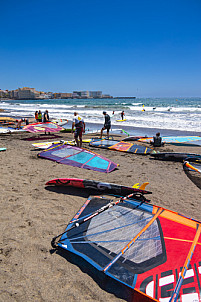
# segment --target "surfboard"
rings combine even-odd
[[[0,127],[0,133],[12,133],[21,132],[25,132],[25,130],[21,129],[17,129],[10,127]]]
[[[69,141],[60,141],[62,140],[58,141],[49,142],[33,143],[32,145],[33,147],[39,149],[46,149],[52,146],[53,145],[55,145],[61,143],[73,145],[75,145],[75,140]],[[88,143],[92,140],[90,139],[85,139],[81,141],[84,143]]]
[[[192,158],[201,159],[201,155],[200,154],[186,153],[167,152],[163,152],[159,153],[155,153],[149,154],[156,159],[160,160],[171,161],[183,162],[185,160],[189,158]]]
[[[46,183],[47,186],[51,185],[60,186],[68,186],[80,188],[91,189],[97,190],[105,193],[105,192],[113,194],[126,195],[130,194],[134,192],[137,192],[145,194],[149,194],[153,193],[149,191],[136,188],[119,185],[111,183],[99,182],[99,181],[83,179],[71,178],[57,178],[51,180]]]
[[[7,128],[1,127],[0,128],[0,134],[9,133],[10,132]]]
[[[5,121],[12,122],[16,122],[16,119],[9,117],[0,117],[0,121]]]
[[[0,151],[6,151],[7,148],[0,148]]]
[[[147,137],[144,136],[129,136],[121,140],[124,141],[139,141],[139,140]]]
[[[50,121],[54,123],[55,123],[60,126],[66,125],[68,122],[68,120],[66,119],[54,119]]]
[[[115,121],[119,122],[122,122],[128,120],[126,119],[122,119],[118,120]]]

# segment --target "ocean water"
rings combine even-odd
[[[168,130],[166,132],[170,134],[175,131],[187,132],[186,131],[201,133],[201,98],[146,98],[137,98],[135,99],[80,99],[36,100],[0,100],[0,108],[5,110],[5,112],[0,112],[0,116],[29,117],[34,117],[35,110],[41,110],[43,112],[47,109],[51,118],[64,118],[71,121],[73,117],[73,112],[76,111],[83,117],[88,126],[90,124],[93,129],[98,128],[103,124],[104,120],[103,111],[106,111],[111,116],[112,122],[112,127],[117,128],[121,128],[129,130],[136,129],[144,129],[148,134],[150,129]],[[126,118],[126,122],[117,122],[120,117],[121,110],[124,110]]]

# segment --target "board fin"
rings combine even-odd
[[[139,183],[134,184],[132,187],[134,188],[138,188],[142,190],[145,190],[146,186],[150,183],[148,182],[143,183],[140,187]]]
[[[145,190],[146,186],[150,183],[148,182],[146,182],[142,184],[139,189],[144,190]]]
[[[137,183],[133,185],[132,188],[139,188],[139,183]]]

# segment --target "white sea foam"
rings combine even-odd
[[[79,114],[82,115],[86,122],[92,123],[103,124],[104,122],[104,117],[102,113],[105,109],[111,117],[112,125],[117,125],[121,127],[128,126],[134,127],[168,129],[173,130],[194,131],[201,132],[201,99],[197,100],[187,100],[184,102],[166,102],[162,100],[152,100],[147,103],[143,101],[141,102],[136,100],[136,103],[130,100],[122,103],[121,100],[102,101],[98,100],[92,101],[77,100],[76,102],[71,100],[61,101],[63,100],[34,101],[27,102],[19,101],[0,101],[0,108],[5,110],[5,112],[0,112],[0,116],[10,116],[23,117],[30,116],[34,117],[35,110],[41,110],[43,114],[46,109],[47,109],[51,118],[64,118],[69,120],[73,120],[73,113],[76,107]],[[124,109],[127,121],[123,122],[116,122],[117,119],[120,119],[120,113]],[[113,115],[113,110],[115,110],[115,114]],[[146,109],[143,113],[142,109]]]

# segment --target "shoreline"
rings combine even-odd
[[[140,136],[146,136],[150,137],[154,135],[158,132],[160,132],[161,136],[201,136],[201,131],[199,132],[192,131],[176,130],[153,128],[138,127],[126,126],[125,126],[121,124],[119,126],[117,125],[112,125],[112,128],[110,129],[122,129],[129,133],[129,135]],[[99,130],[103,127],[103,123],[86,123],[86,129],[90,128],[88,129],[94,130],[99,129]]]
[[[129,136],[145,136],[150,137],[154,136],[157,132],[160,132],[161,136],[201,136],[201,131],[193,131],[170,129],[166,129],[147,127],[138,127],[128,126],[121,123],[122,124],[116,125],[118,124],[112,124],[111,130],[119,129],[123,129],[125,131],[129,133]],[[104,122],[102,123],[95,123],[86,122],[86,129],[95,130],[100,130],[103,126]],[[34,116],[26,116],[22,118],[27,118],[31,120],[32,123],[36,122]],[[67,125],[63,128],[71,128],[72,124],[72,120],[69,120]],[[20,118],[13,115],[12,115],[8,117],[10,117],[15,119],[17,120]],[[4,114],[6,115],[1,115],[1,117],[5,117],[9,115]],[[122,135],[126,135],[127,134],[121,133]]]

